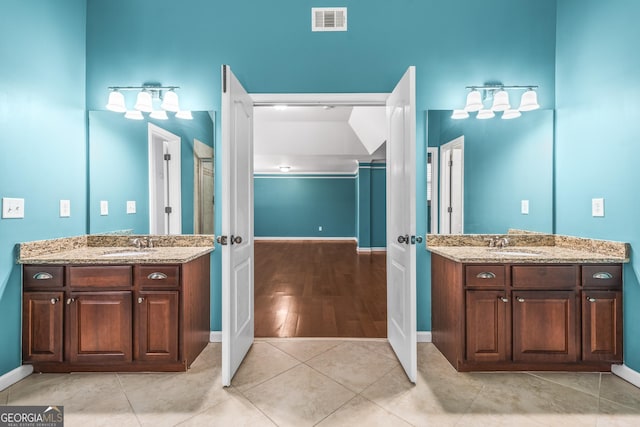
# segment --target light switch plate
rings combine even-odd
[[[24,218],[24,198],[2,198],[2,218]]]
[[[604,217],[604,198],[593,198],[592,201],[592,216],[595,217]]]
[[[521,214],[526,215],[530,214],[529,213],[529,200],[521,200]]]
[[[66,217],[70,217],[70,200],[60,200],[59,209],[59,215],[64,218]]]
[[[126,213],[129,214],[135,214],[136,212],[136,201],[127,201],[126,204]]]
[[[109,214],[109,212],[108,201],[100,201],[100,214],[101,216],[105,216]]]

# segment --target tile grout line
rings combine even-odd
[[[137,412],[133,406],[125,389],[121,380],[120,374],[116,371],[115,375],[122,392],[126,399],[132,412],[134,415],[139,426],[143,426],[138,416]]]

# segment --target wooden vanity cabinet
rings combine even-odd
[[[456,262],[436,254],[432,254],[432,341],[454,367],[461,371],[486,370],[594,370],[609,371],[611,363],[619,363],[622,359],[622,274],[620,265],[496,264],[467,264]]]
[[[23,362],[32,364],[36,372],[111,371],[185,371],[209,342],[210,300],[210,258],[208,254],[183,264],[135,265],[85,265],[45,266],[25,265],[23,269]]]

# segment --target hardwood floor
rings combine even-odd
[[[335,337],[386,338],[386,253],[357,254],[355,242],[277,241],[255,241],[255,337]]]

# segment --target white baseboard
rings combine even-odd
[[[22,365],[8,372],[0,377],[0,391],[1,391],[18,382],[30,375],[33,371],[33,365]]]
[[[210,331],[210,337],[209,341],[212,342],[222,342],[222,332],[220,331]]]
[[[323,241],[357,241],[356,237],[319,237],[314,237],[254,237],[254,240],[259,241],[259,240],[276,241],[300,241],[304,240]]]
[[[431,331],[418,331],[417,334],[417,342],[420,343],[431,343],[432,341],[432,335]]]
[[[366,248],[358,247],[357,250],[358,253],[363,253],[382,252],[386,252],[388,248],[384,247],[376,247]]]
[[[611,372],[616,375],[637,387],[640,388],[640,373],[630,368],[626,365],[619,365],[615,364],[611,366]]]

